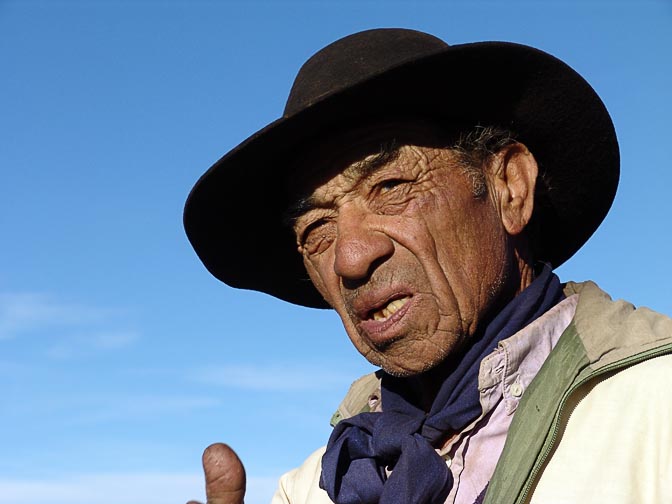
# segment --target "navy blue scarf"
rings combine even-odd
[[[453,485],[453,478],[444,461],[435,451],[434,446],[440,446],[448,433],[457,433],[481,414],[478,387],[478,374],[481,360],[495,349],[499,341],[508,338],[550,309],[564,298],[559,280],[547,265],[541,274],[520,294],[513,299],[487,326],[450,370],[427,413],[411,401],[407,379],[399,378],[383,373],[382,382],[383,413],[363,413],[338,423],[331,435],[323,458],[320,485],[336,504],[386,504],[443,503]],[[394,469],[388,479],[385,468]]]

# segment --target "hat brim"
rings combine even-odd
[[[198,181],[188,197],[183,218],[187,235],[202,262],[213,275],[230,286],[261,291],[290,302],[311,307],[328,307],[307,276],[291,230],[283,223],[283,215],[290,202],[285,188],[292,185],[290,164],[304,145],[337,128],[371,121],[415,117],[454,123],[508,127],[536,158],[548,189],[535,203],[534,257],[557,267],[574,254],[596,230],[612,205],[619,179],[619,152],[614,128],[606,108],[591,86],[565,63],[541,51],[526,46],[502,42],[485,42],[450,46],[433,55],[402,64],[348,88],[323,97],[293,115],[280,118],[248,138],[214,164]]]

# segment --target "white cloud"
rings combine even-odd
[[[139,335],[136,331],[125,331],[122,330],[118,331],[108,331],[91,334],[91,342],[94,347],[101,349],[118,349],[127,347],[138,339]]]
[[[94,324],[99,322],[110,314],[106,311],[90,307],[55,300],[45,294],[37,293],[0,293],[0,339],[6,339],[47,327],[68,327]]]
[[[59,478],[41,479],[30,479],[6,478],[0,479],[0,504],[158,504],[183,503],[195,498],[205,502],[203,476],[199,474],[179,473],[156,473],[149,472],[136,474],[116,473],[81,475],[68,475]],[[246,500],[246,504],[268,504],[277,484],[277,477],[248,477]]]
[[[123,328],[125,316],[120,311],[61,301],[42,293],[0,293],[0,340],[7,340],[26,335],[43,335],[49,340],[43,347],[47,356],[58,359],[67,359],[86,355],[92,352],[119,350],[133,344],[139,337],[139,333],[133,329]]]
[[[269,365],[224,364],[216,367],[211,367],[197,371],[195,375],[195,380],[205,384],[239,389],[275,391],[320,390],[330,389],[335,387],[340,388],[352,378],[352,374],[333,372],[317,366]]]
[[[60,340],[45,349],[46,354],[52,358],[61,360],[84,356],[94,351],[105,351],[120,350],[133,344],[139,337],[139,332],[130,330],[119,330],[117,331],[106,331],[76,334],[63,335]]]
[[[177,396],[167,397],[155,396],[113,397],[107,396],[102,400],[96,396],[94,403],[84,411],[80,409],[79,414],[70,416],[74,424],[85,424],[116,421],[134,419],[151,418],[169,414],[189,412],[195,410],[201,410],[221,405],[222,399],[204,396]]]

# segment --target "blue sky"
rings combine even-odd
[[[186,194],[200,174],[229,149],[280,115],[293,78],[303,61],[322,46],[353,31],[374,27],[401,26],[429,31],[450,43],[502,39],[533,45],[559,56],[585,76],[603,98],[614,119],[621,144],[622,176],[615,207],[591,241],[559,272],[562,279],[593,279],[614,296],[672,314],[670,218],[670,119],[672,115],[672,4],[668,1],[359,1],[78,1],[0,0],[0,275],[0,504],[168,503],[203,497],[199,457],[206,444],[220,440],[232,443],[248,466],[249,504],[268,502],[277,477],[327,440],[329,417],[352,380],[371,369],[348,343],[334,314],[289,305],[264,295],[230,289],[208,275],[189,246],[180,224]]]

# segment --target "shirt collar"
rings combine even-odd
[[[546,313],[510,337],[501,341],[495,351],[481,361],[479,372],[479,388],[483,410],[483,416],[488,414],[502,397],[505,403],[506,413],[510,415],[514,413],[522,395],[536,375],[562,334],[573,318],[579,295],[573,295],[560,302]]]

